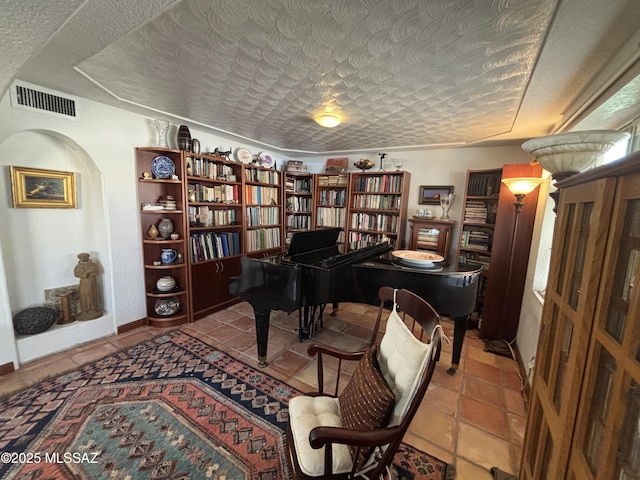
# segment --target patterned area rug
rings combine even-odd
[[[290,478],[284,447],[284,432],[288,418],[287,401],[300,392],[179,330],[175,330],[58,377],[50,379],[0,401],[0,479],[52,479],[147,479],[285,480]],[[446,464],[404,443],[394,459],[398,479],[407,480],[443,480],[448,477]]]

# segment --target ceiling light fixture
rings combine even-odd
[[[327,113],[323,113],[316,116],[314,120],[320,125],[327,128],[331,128],[335,127],[341,123],[340,117],[334,114]]]

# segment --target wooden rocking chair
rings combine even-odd
[[[426,301],[409,291],[383,287],[379,290],[380,306],[368,350],[361,352],[347,352],[327,346],[311,345],[307,351],[311,356],[318,355],[318,392],[295,397],[289,401],[289,423],[287,431],[287,445],[290,466],[295,479],[383,479],[386,471],[390,478],[390,464],[425,394],[439,356],[441,344],[441,329],[437,312]],[[338,375],[333,393],[326,393],[324,388],[323,359],[325,355],[338,359]],[[339,392],[342,361],[358,361],[358,367],[340,395]],[[379,344],[375,343],[382,319],[386,319],[386,330]],[[390,314],[385,308],[390,302],[394,305]]]

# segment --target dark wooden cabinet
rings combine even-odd
[[[516,228],[515,197],[501,182],[502,178],[525,177],[540,177],[543,171],[539,165],[523,164],[509,164],[500,169],[486,170],[470,170],[467,174],[458,256],[465,261],[481,263],[485,269],[479,290],[478,307],[472,318],[478,318],[481,337],[488,340],[501,339],[510,342],[515,338],[517,332],[538,198],[538,187],[525,197],[523,207],[517,218]]]
[[[550,269],[541,324],[520,475],[521,480],[547,480],[566,479],[577,480],[640,479],[640,290],[637,285],[640,280],[640,151],[625,159],[575,176],[558,183],[560,193],[552,248]]]
[[[426,250],[435,252],[441,255],[447,259],[449,255],[452,232],[455,222],[450,220],[428,219],[415,217],[408,220],[410,225],[410,235],[408,245],[408,249],[413,250]]]

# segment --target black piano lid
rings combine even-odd
[[[325,249],[331,247],[336,246],[338,237],[341,230],[340,228],[326,228],[323,229],[295,232],[292,236],[286,256],[290,257],[296,255],[307,252]]]

